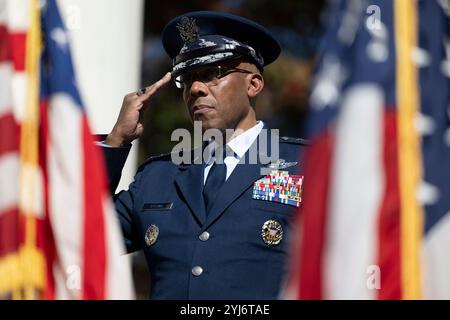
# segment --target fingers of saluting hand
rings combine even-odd
[[[145,94],[144,92],[141,97],[145,98],[143,99],[145,100],[151,97],[152,96],[162,88],[168,84],[170,82],[171,78],[171,73],[170,72],[166,73],[164,77],[163,77],[158,81],[152,85],[146,88]]]
[[[165,76],[158,81],[152,85],[145,88],[145,92],[139,92],[141,89],[137,92],[130,93],[125,96],[125,99],[128,105],[141,106],[163,87],[169,83],[171,79],[171,74],[169,71]]]

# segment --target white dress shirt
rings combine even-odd
[[[228,155],[224,160],[227,170],[226,179],[228,179],[242,158],[257,138],[264,126],[264,124],[262,121],[258,121],[256,125],[229,141],[226,145],[229,148],[234,152],[234,155]],[[206,153],[205,163],[207,164],[204,170],[204,182],[205,184],[210,170],[216,158],[212,155],[215,148],[215,142],[212,142],[206,147],[208,151]]]

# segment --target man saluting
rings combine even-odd
[[[115,203],[128,251],[144,250],[151,277],[151,299],[277,299],[287,270],[290,229],[296,209],[300,205],[303,179],[301,164],[296,162],[306,142],[301,139],[275,136],[266,130],[264,123],[255,118],[255,100],[264,87],[263,67],[276,60],[280,52],[280,45],[265,28],[254,22],[237,16],[215,12],[192,12],[173,19],[163,30],[162,39],[166,51],[173,60],[173,70],[153,85],[126,96],[117,122],[105,141],[105,152],[111,184],[115,188],[132,141],[143,133],[142,114],[156,93],[173,80],[182,91],[182,96],[192,120],[201,122],[203,133],[213,128],[223,135],[223,139],[212,139],[203,145],[199,153],[188,151],[190,161],[176,163],[174,153],[151,158],[141,166],[128,190],[115,195]],[[277,157],[264,162],[276,148]],[[230,136],[225,135],[226,130],[233,130],[234,134]]]

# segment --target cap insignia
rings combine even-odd
[[[177,29],[179,30],[181,38],[186,42],[193,42],[199,38],[199,31],[195,18],[183,17],[180,22],[180,23],[177,24]]]

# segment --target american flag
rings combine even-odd
[[[310,101],[311,108],[309,131],[313,144],[305,158],[305,185],[303,206],[298,224],[301,230],[294,251],[292,279],[285,298],[309,299],[450,299],[450,42],[448,0],[371,0],[332,1],[327,16],[328,30],[325,35]]]
[[[105,171],[101,153],[94,144],[82,102],[76,85],[69,45],[69,35],[64,27],[55,0],[40,1],[34,0],[2,0],[0,7],[0,177],[0,296],[31,299],[128,299],[133,297],[130,267],[126,258],[120,255],[124,252],[122,238],[106,183]]]

